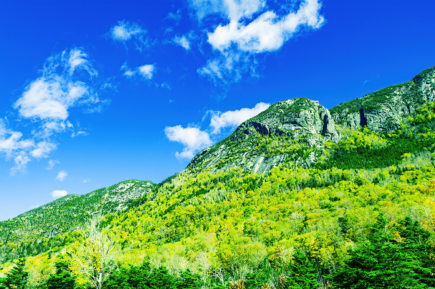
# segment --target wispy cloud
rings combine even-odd
[[[60,171],[59,171],[56,177],[56,181],[57,180],[61,182],[65,180],[68,175],[68,173],[66,171],[62,170]]]
[[[198,69],[198,73],[213,80],[217,85],[239,81],[245,74],[257,76],[257,59],[255,55],[277,51],[288,41],[294,37],[302,28],[315,30],[320,28],[325,22],[324,17],[320,14],[321,6],[320,0],[307,0],[295,1],[300,4],[293,10],[294,0],[291,5],[287,2],[280,7],[279,11],[290,11],[283,15],[270,9],[265,0],[190,0],[190,5],[196,13],[199,23],[209,15],[219,15],[222,22],[212,29],[207,28],[207,41],[211,48],[214,56],[210,58],[204,66]]]
[[[174,43],[180,46],[186,50],[187,51],[189,51],[191,48],[189,39],[185,36],[184,35],[182,36],[177,36],[173,38]]]
[[[60,163],[58,160],[49,160],[48,163],[48,165],[46,169],[48,170],[52,170],[54,167]]]
[[[110,30],[110,37],[115,41],[120,42],[125,44],[130,41],[133,42],[136,48],[141,51],[146,47],[150,45],[150,41],[146,37],[147,31],[138,24],[136,23],[126,21],[118,21],[116,25],[113,26]]]
[[[133,69],[129,68],[127,64],[124,64],[121,68],[122,72],[123,70],[123,75],[128,78],[131,78],[135,76],[139,76],[147,80],[151,80],[152,79],[155,72],[155,66],[152,64],[148,64],[139,66]]]
[[[45,131],[59,131],[72,124],[66,122],[69,115],[69,109],[75,106],[99,106],[101,102],[96,91],[92,87],[90,82],[97,73],[88,59],[87,54],[82,50],[76,48],[51,57],[47,60],[40,77],[33,81],[27,86],[22,95],[14,104],[20,115],[24,118],[42,121],[44,125]],[[85,74],[79,72],[80,70],[85,72]]]
[[[13,105],[22,121],[28,121],[34,128],[26,139],[21,132],[8,128],[4,121],[0,122],[0,154],[3,153],[7,159],[12,159],[16,165],[11,169],[12,174],[24,169],[32,159],[46,158],[58,147],[52,136],[69,130],[75,135],[75,128],[70,119],[70,109],[80,107],[88,111],[98,110],[104,103],[99,98],[95,83],[98,73],[93,66],[87,53],[82,48],[73,48],[54,55],[47,59],[38,77],[26,86],[22,94]]]
[[[41,141],[35,145],[35,147],[31,152],[30,150],[30,155],[35,158],[46,158],[52,151],[56,149],[56,144],[49,142],[45,141]]]
[[[187,51],[191,50],[191,34],[186,35],[176,36],[173,39],[173,43],[181,47]]]

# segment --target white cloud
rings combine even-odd
[[[4,154],[8,160],[13,160],[15,164],[10,173],[14,173],[23,169],[33,159],[47,158],[52,151],[57,147],[51,138],[55,134],[70,130],[74,131],[74,125],[69,121],[70,111],[73,107],[85,107],[89,111],[96,111],[101,105],[97,92],[93,89],[94,79],[98,74],[90,61],[86,52],[78,48],[73,48],[54,55],[47,59],[38,77],[27,85],[22,94],[13,105],[23,120],[29,120],[34,126],[29,137],[24,138],[22,132],[8,129],[4,122],[0,120],[0,154]]]
[[[185,49],[187,51],[189,51],[191,48],[190,40],[184,35],[180,36],[178,36],[174,37],[173,42],[178,45]]]
[[[46,158],[52,151],[56,149],[57,146],[54,144],[46,141],[42,141],[38,143],[37,143],[35,148],[30,152],[30,155],[35,158]]]
[[[111,36],[113,40],[124,42],[130,40],[135,37],[138,37],[146,33],[145,29],[144,29],[138,25],[138,24],[125,21],[119,21],[116,25],[111,28]]]
[[[127,64],[124,64],[120,69],[124,71],[123,75],[128,78],[131,78],[137,75],[142,77],[145,79],[150,80],[152,79],[155,72],[155,66],[151,64],[142,65],[132,69],[127,66]]]
[[[64,197],[69,194],[68,193],[68,192],[64,190],[55,190],[51,192],[51,196],[55,199],[62,198],[60,197]]]
[[[180,125],[176,125],[178,126],[168,127],[165,128],[165,133],[167,137],[170,141],[178,142],[184,145],[183,151],[176,153],[177,158],[192,158],[196,152],[212,144],[212,142],[208,133],[200,130],[199,128],[193,127],[183,127]]]
[[[66,171],[62,170],[60,171],[59,171],[56,177],[56,180],[61,181],[61,182],[65,180],[68,175],[68,173]]]
[[[283,1],[277,11],[287,11],[283,13],[274,11],[271,5],[267,5],[266,0],[190,0],[190,5],[195,11],[199,21],[211,14],[220,16],[219,24],[207,33],[207,40],[214,52],[214,56],[208,60],[204,66],[198,69],[199,74],[209,78],[217,84],[238,82],[245,73],[254,76],[258,76],[256,55],[264,53],[277,51],[303,28],[308,28],[314,30],[319,29],[324,23],[324,17],[320,14],[321,6],[321,0],[307,0]]]
[[[58,160],[49,160],[48,163],[47,170],[51,170],[57,165],[60,163]]]
[[[14,152],[28,149],[34,146],[34,141],[30,139],[23,139],[21,132],[12,131],[5,128],[4,124],[0,123],[0,153],[4,153],[8,156],[11,156]]]
[[[192,8],[196,11],[197,16],[200,21],[205,17],[212,14],[219,14],[229,19],[238,20],[244,17],[249,17],[261,9],[265,6],[266,2],[265,0],[190,0],[190,4]]]
[[[189,126],[185,127],[179,125],[165,128],[166,137],[171,141],[180,143],[184,145],[182,152],[176,152],[176,157],[190,159],[200,150],[210,146],[220,135],[222,129],[229,128],[233,128],[239,125],[245,121],[268,109],[270,105],[263,102],[259,102],[252,108],[240,108],[242,109],[223,112],[217,111],[208,111],[203,118],[203,122],[211,114],[210,124],[206,130],[202,130],[196,127]],[[211,135],[214,139],[212,142]]]
[[[143,65],[138,67],[138,71],[143,77],[147,79],[151,79],[153,77],[154,69],[155,69],[154,65],[151,65],[147,64],[149,65]]]
[[[14,160],[15,166],[11,168],[11,173],[13,176],[16,172],[21,171],[25,169],[27,165],[31,160],[28,156],[26,152],[22,151],[21,151],[15,156]]]
[[[221,113],[222,112],[213,112],[213,114],[210,122],[210,126],[213,130],[212,131],[213,134],[219,134],[223,128],[231,127],[233,128],[239,125],[245,121],[253,117],[267,109],[270,105],[266,103],[261,102],[256,104],[254,108],[244,108],[237,110],[229,111]]]
[[[110,29],[110,37],[115,41],[120,42],[126,45],[127,42],[132,42],[137,50],[142,51],[146,47],[152,44],[146,37],[147,31],[138,24],[136,23],[125,21],[118,21],[118,23]]]
[[[225,25],[219,25],[213,32],[208,34],[208,41],[212,47],[220,51],[224,51],[235,45],[238,50],[255,53],[269,52],[280,49],[285,42],[293,36],[303,25],[315,29],[319,29],[325,20],[319,13],[321,5],[317,0],[307,0],[302,3],[300,8],[296,13],[292,12],[282,17],[278,16],[272,11],[267,11],[262,14],[246,25],[235,18],[230,17],[231,21]]]
[[[58,55],[53,56],[48,59],[43,69],[42,76],[30,83],[26,88],[22,95],[16,102],[13,107],[19,110],[21,117],[50,121],[52,125],[55,121],[65,121],[69,115],[69,109],[75,106],[84,104],[91,105],[100,103],[99,99],[88,83],[86,83],[73,73],[82,68],[91,77],[96,75],[97,73],[87,59],[87,54],[81,50],[77,49],[73,49],[69,51],[65,51]]]
[[[93,76],[97,76],[98,72],[94,69],[89,60],[88,57],[87,53],[86,53],[82,50],[77,48],[73,48],[69,52],[65,51],[62,53],[69,55],[68,61],[69,67],[69,72],[71,76],[74,73],[76,69],[81,69],[87,72],[89,75]]]

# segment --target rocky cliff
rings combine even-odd
[[[416,108],[427,102],[435,101],[435,66],[422,72],[406,83],[392,86],[369,94],[363,97],[333,107],[330,111],[315,101],[304,98],[291,99],[276,103],[265,111],[241,124],[231,136],[197,154],[189,165],[187,169],[204,169],[219,170],[240,167],[255,172],[267,172],[274,167],[284,162],[292,161],[295,165],[308,166],[315,163],[324,146],[326,141],[337,142],[341,136],[338,128],[358,129],[365,127],[378,132],[388,132],[398,128],[402,122],[415,112]]]
[[[435,66],[416,75],[412,80],[402,84],[391,86],[386,88],[369,94],[363,97],[333,107],[330,111],[335,123],[349,128],[356,129],[366,126],[370,129],[381,132],[387,132],[399,127],[401,121],[411,115],[417,107],[427,102],[435,100]]]
[[[297,165],[308,165],[316,160],[315,150],[321,148],[324,144],[325,140],[336,141],[339,137],[332,118],[328,110],[315,101],[304,98],[297,98],[276,103],[265,111],[241,124],[231,136],[221,142],[202,151],[193,159],[187,168],[216,169],[227,169],[238,166],[254,172],[266,172],[285,161],[293,160]],[[288,146],[284,149],[283,142],[287,145],[294,144],[294,146]]]

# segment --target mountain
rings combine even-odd
[[[388,87],[365,96],[336,106],[331,109],[331,113],[336,123],[349,128],[355,129],[366,126],[370,129],[376,131],[387,132],[399,128],[402,121],[413,114],[418,107],[426,103],[435,101],[435,68],[433,67],[424,71],[417,75],[411,80],[405,83]]]
[[[15,258],[21,255],[32,255],[37,254],[46,250],[55,243],[64,243],[63,234],[85,228],[92,217],[99,215],[104,215],[119,212],[127,209],[132,201],[136,200],[157,186],[150,181],[127,180],[107,188],[102,188],[85,195],[68,195],[45,205],[27,212],[7,221],[0,222],[0,247],[8,249],[0,251],[0,260],[7,258]]]
[[[241,124],[232,135],[220,142],[204,150],[195,156],[189,165],[188,169],[227,169],[240,166],[253,172],[266,172],[284,162],[291,161],[299,165],[314,161],[314,151],[322,148],[326,140],[338,140],[338,135],[329,111],[317,102],[304,98],[283,101],[273,105],[265,111]],[[308,160],[306,156],[307,152],[312,152],[312,159]],[[286,146],[281,145],[286,142]]]
[[[265,111],[241,124],[231,136],[197,154],[187,168],[201,170],[206,169],[223,170],[239,166],[253,172],[268,172],[274,167],[285,162],[292,162],[296,165],[303,166],[309,166],[316,162],[320,156],[326,141],[337,143],[341,139],[342,135],[337,126],[341,129],[358,129],[364,127],[376,132],[390,132],[399,128],[401,123],[414,113],[417,108],[426,103],[435,101],[435,67],[424,71],[416,76],[412,80],[402,84],[391,86],[363,97],[336,106],[328,110],[317,102],[306,98],[292,99],[276,103]]]
[[[60,260],[70,263],[72,272],[82,285],[90,284],[90,270],[95,263],[80,252],[100,252],[97,246],[105,240],[114,247],[106,266],[118,265],[111,277],[113,288],[124,282],[132,282],[142,269],[150,279],[192,278],[190,268],[203,283],[194,288],[296,288],[334,287],[334,283],[357,272],[345,270],[359,263],[368,271],[374,263],[377,271],[355,279],[362,280],[373,273],[386,280],[399,280],[390,273],[401,269],[401,276],[411,276],[390,288],[430,288],[430,274],[435,254],[433,243],[435,198],[435,67],[419,74],[411,81],[375,92],[358,99],[341,104],[328,110],[317,102],[304,98],[291,99],[274,104],[265,111],[241,124],[230,136],[196,155],[186,169],[158,185],[149,182],[129,181],[82,196],[68,196],[0,224],[0,255],[6,272],[18,255],[27,257],[27,266],[35,286],[47,279],[55,262]],[[86,225],[95,215],[103,215],[98,230]],[[335,288],[365,288],[338,284]],[[123,279],[129,271],[134,275],[130,281]],[[145,262],[142,267],[127,267]],[[384,289],[381,285],[365,285]],[[342,279],[338,273],[346,272]]]

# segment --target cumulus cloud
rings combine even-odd
[[[55,199],[62,198],[60,197],[64,197],[69,194],[68,193],[68,192],[64,190],[55,190],[51,192],[51,196]]]
[[[165,127],[165,133],[167,137],[170,141],[178,142],[184,145],[183,152],[177,152],[176,155],[177,158],[185,158],[189,159],[193,157],[195,153],[204,148],[212,144],[212,142],[208,133],[199,129],[195,127],[183,127],[180,125],[169,127]]]
[[[267,11],[262,14],[246,25],[237,19],[230,18],[230,23],[223,25],[219,25],[213,32],[208,34],[208,41],[213,48],[223,52],[228,49],[233,45],[239,50],[248,52],[257,53],[268,52],[277,50],[281,48],[285,42],[289,39],[303,26],[309,27],[313,29],[319,29],[325,20],[319,13],[321,5],[317,0],[307,0],[301,4],[298,12],[293,12],[281,17],[277,15],[272,11]]]
[[[283,4],[279,11],[288,11],[282,15],[270,9],[265,0],[191,0],[190,5],[195,10],[199,20],[211,14],[216,14],[221,16],[222,23],[207,33],[207,40],[216,55],[201,68],[197,70],[199,74],[210,78],[214,81],[218,80],[232,82],[240,81],[242,75],[247,73],[256,76],[256,55],[263,53],[277,51],[303,28],[315,30],[320,28],[324,23],[324,17],[320,14],[321,6],[320,0],[300,0],[297,9],[292,9],[295,1]]]
[[[131,78],[135,76],[139,76],[147,80],[151,80],[153,77],[155,70],[155,66],[151,64],[142,65],[132,69],[127,66],[127,64],[124,64],[121,68],[122,71],[124,71],[124,76],[128,78]]]
[[[242,109],[223,112],[217,111],[208,111],[204,117],[203,120],[208,118],[211,115],[210,123],[207,129],[203,130],[197,127],[190,126],[184,127],[180,125],[165,128],[166,137],[171,141],[181,143],[184,147],[182,152],[176,152],[176,157],[178,158],[191,159],[200,150],[212,145],[223,129],[228,128],[233,128],[239,125],[243,122],[266,110],[271,105],[261,102],[256,104],[254,108],[240,108]],[[214,140],[211,139],[213,136]]]
[[[11,174],[23,169],[33,159],[47,158],[57,147],[53,139],[53,135],[69,130],[75,135],[74,126],[69,120],[71,108],[81,107],[91,111],[97,110],[102,104],[95,89],[94,81],[98,74],[85,51],[79,48],[73,48],[54,55],[47,59],[38,77],[26,86],[22,94],[16,101],[13,106],[17,111],[22,120],[31,122],[34,128],[28,137],[24,138],[22,132],[7,128],[4,122],[0,120],[0,154],[4,154],[7,159],[14,161],[15,165],[12,169]]]
[[[48,128],[61,125],[69,116],[69,109],[75,106],[82,105],[98,105],[100,101],[97,94],[85,80],[97,74],[89,61],[85,52],[79,49],[71,49],[73,50],[61,52],[61,54],[50,57],[47,61],[42,72],[42,76],[33,81],[28,85],[20,98],[15,102],[14,106],[22,117],[45,121],[44,125]],[[77,75],[78,70],[82,70],[87,73],[87,78],[82,75]],[[54,130],[58,130],[57,126]]]
[[[253,117],[267,109],[270,105],[266,103],[261,102],[256,104],[254,108],[244,108],[237,110],[223,112],[212,112],[212,117],[210,122],[210,126],[213,134],[219,134],[222,129],[230,127],[233,128],[239,125],[245,121]]]
[[[61,182],[65,180],[68,175],[68,173],[66,171],[62,170],[60,171],[59,171],[56,177],[56,181],[57,180]]]

